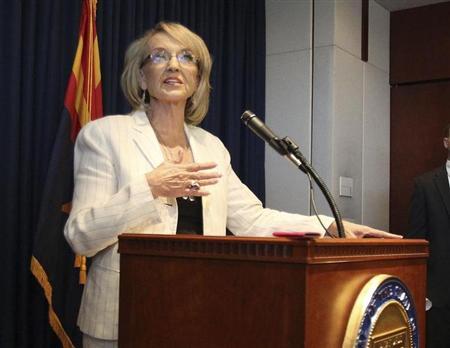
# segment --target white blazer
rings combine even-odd
[[[136,111],[129,115],[108,116],[89,123],[80,131],[75,146],[74,174],[75,182],[72,209],[64,230],[66,239],[76,253],[93,257],[82,299],[78,320],[81,331],[94,337],[113,340],[118,338],[119,271],[118,236],[122,232],[176,234],[178,212],[175,198],[154,198],[144,176],[163,162],[163,155],[155,134],[144,111]],[[186,125],[185,130],[195,162],[216,162],[218,171],[222,173],[219,183],[208,188],[211,194],[202,198],[204,235],[225,235],[226,227],[236,235],[247,236],[271,236],[273,231],[303,230],[324,232],[316,218],[265,209],[255,195],[242,183],[231,168],[229,153],[218,138],[200,128]],[[332,223],[333,218],[321,216],[326,227]]]

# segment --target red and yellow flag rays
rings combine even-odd
[[[83,0],[82,16],[80,26],[79,40],[74,62],[65,97],[65,106],[70,113],[72,124],[71,137],[74,142],[80,129],[91,120],[101,117],[103,113],[102,106],[101,74],[100,69],[100,61],[97,35],[95,21],[96,8],[97,0]]]
[[[66,92],[65,101],[65,107],[69,112],[71,119],[71,138],[74,142],[78,133],[81,128],[90,121],[103,116],[102,103],[100,61],[95,19],[96,15],[96,8],[97,0],[84,0],[80,25],[79,39],[71,74]],[[80,283],[84,284],[86,280],[86,257],[76,254],[75,267],[80,268]],[[64,211],[66,205],[63,208]]]

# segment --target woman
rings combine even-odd
[[[324,232],[316,218],[264,209],[258,199],[239,179],[231,168],[229,154],[220,140],[211,134],[195,126],[205,117],[208,108],[210,88],[209,79],[212,64],[208,50],[202,39],[178,23],[159,23],[155,28],[133,43],[127,50],[121,87],[134,110],[130,115],[106,117],[86,125],[79,134],[75,148],[75,186],[72,211],[65,227],[65,235],[74,252],[93,257],[83,297],[78,320],[83,336],[83,346],[116,345],[118,329],[119,257],[117,250],[117,236],[123,232],[170,234],[181,233],[196,233],[206,235],[225,235],[226,228],[238,235],[255,236],[271,236],[273,231],[305,230]],[[397,237],[387,233],[356,224],[345,223],[346,233],[350,237],[361,236]],[[321,216],[322,221],[331,233],[336,233],[336,226],[331,217]]]

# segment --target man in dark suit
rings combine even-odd
[[[427,296],[432,303],[432,307],[427,313],[427,336],[426,340],[428,348],[450,347],[450,123],[445,129],[443,142],[447,152],[447,160],[445,164],[416,178],[411,204],[409,230],[404,237],[411,238],[423,238],[429,241],[430,255],[428,262],[427,280]]]

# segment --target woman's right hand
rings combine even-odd
[[[164,162],[151,172],[146,173],[146,178],[154,197],[172,197],[195,196],[205,196],[210,194],[203,187],[216,184],[221,176],[219,172],[206,171],[216,167],[218,165],[213,162],[184,164],[168,162]],[[193,183],[199,184],[199,188],[192,186]]]

